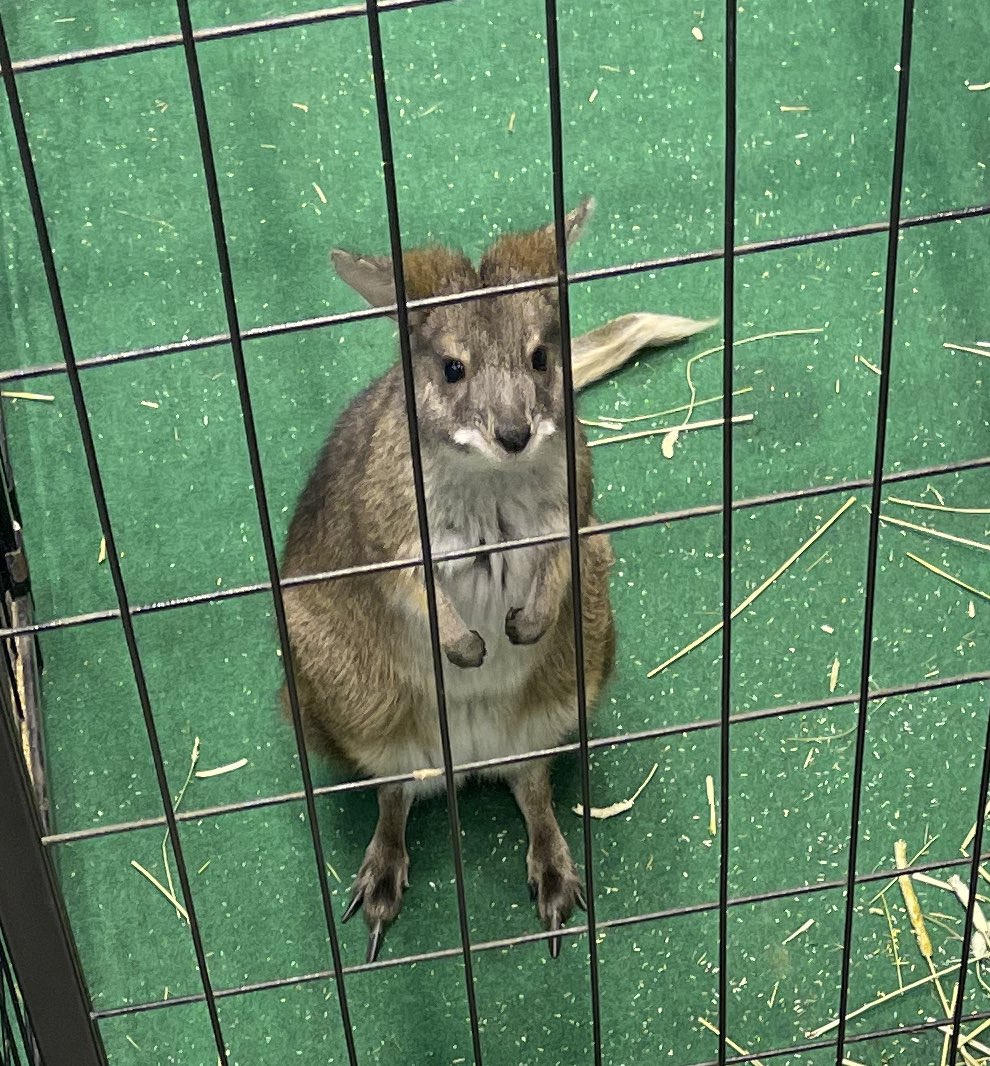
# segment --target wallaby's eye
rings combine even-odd
[[[548,354],[546,348],[541,345],[534,349],[531,358],[533,368],[538,371],[546,371],[548,363]]]
[[[458,382],[464,377],[465,371],[464,365],[460,360],[452,359],[446,359],[444,362],[444,375],[447,382],[451,384]]]

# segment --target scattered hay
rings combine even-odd
[[[609,819],[630,810],[650,782],[657,771],[659,765],[655,763],[645,779],[631,798],[620,800],[606,807],[591,807],[588,812],[591,818],[601,820]],[[577,804],[572,809],[576,815],[583,816],[584,808],[582,804]]]
[[[248,758],[242,758],[230,763],[213,768],[208,770],[196,771],[195,776],[199,779],[206,779],[224,775],[233,772],[242,768],[248,764]]]
[[[730,617],[734,619],[745,610],[774,583],[822,536],[830,529],[833,524],[855,504],[857,498],[851,497],[827,520],[779,567],[760,585],[743,600],[731,613]],[[652,678],[708,640],[722,629],[723,621],[719,622],[678,652],[659,665],[648,672],[647,677]]]

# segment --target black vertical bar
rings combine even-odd
[[[730,773],[731,769],[730,724],[732,704],[732,614],[734,466],[733,457],[734,303],[737,107],[737,0],[725,0],[725,77],[723,231],[723,322],[724,342],[722,372],[723,403],[722,450],[722,639],[720,685],[720,746],[719,831],[720,835],[718,937],[718,1019],[717,1054],[719,1066],[724,1066],[727,1054],[728,998],[728,917],[730,838]]]
[[[978,798],[978,806],[975,819],[976,831],[972,842],[973,858],[969,875],[969,896],[966,907],[961,950],[961,967],[951,1025],[950,1050],[947,1066],[956,1066],[965,995],[965,990],[974,924],[974,914],[977,901],[980,861],[985,833],[986,809],[990,787],[990,712],[988,719]]]
[[[574,639],[582,805],[582,821],[585,869],[593,1049],[595,1066],[601,1066],[603,1056],[599,965],[595,899],[593,833],[591,818],[590,760],[582,614],[583,606],[581,574],[578,499],[576,417],[574,399],[568,281],[564,157],[557,0],[545,0],[549,91],[553,208],[556,246],[556,267],[563,379],[565,455],[568,504],[568,539],[571,573],[573,635]]]
[[[855,883],[868,713],[880,524],[879,518],[882,494],[890,384],[890,373],[895,312],[901,209],[906,142],[914,5],[913,0],[904,0],[901,33],[898,92],[889,210],[889,227],[887,247],[876,438],[872,476],[866,575],[860,685],[857,711],[844,927],[835,1066],[843,1066],[855,901]]]
[[[107,558],[127,648],[150,747],[155,773],[189,922],[190,931],[219,1058],[224,1065],[228,1062],[200,930],[194,906],[158,735],[137,642],[96,452],[94,437],[86,406],[50,237],[17,85],[10,63],[10,53],[3,22],[0,16],[0,58],[13,126],[61,347],[102,534],[106,541]]]
[[[367,14],[389,231],[407,417],[419,533],[421,544],[433,666],[449,818],[460,936],[475,1066],[482,1066],[482,1054],[460,838],[461,834],[447,712],[434,573],[416,403],[397,191],[378,0],[366,0]]]
[[[90,1016],[90,1003],[49,855],[41,843],[41,827],[6,692],[0,689],[0,808],[4,814],[0,839],[0,933],[18,977],[25,1006],[37,1032],[38,1043],[46,1066],[105,1066],[106,1059],[99,1033]],[[8,963],[1,955],[4,985],[14,994]],[[0,63],[9,64],[4,44],[0,45]]]
[[[349,1063],[357,1066],[357,1054],[342,970],[343,966],[327,875],[308,755],[306,748],[275,544],[240,329],[233,278],[205,96],[188,0],[177,0],[178,13],[203,165],[231,349],[267,568],[271,590],[292,721],[300,763],[306,808],[331,955],[338,1001]]]

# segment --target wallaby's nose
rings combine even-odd
[[[525,448],[531,438],[531,431],[528,425],[523,425],[497,429],[495,435],[497,441],[508,453],[519,453]]]

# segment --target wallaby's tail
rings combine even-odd
[[[572,345],[573,384],[577,391],[603,378],[620,367],[642,349],[669,345],[717,325],[718,319],[699,321],[681,317],[649,313],[633,313],[618,318],[575,339]]]

